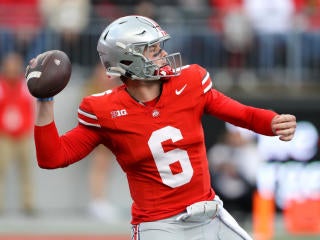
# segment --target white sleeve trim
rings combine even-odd
[[[212,82],[210,82],[210,84],[204,89],[204,93],[208,92],[212,87]]]
[[[207,81],[208,80],[210,75],[208,71],[202,81],[202,85],[204,85]]]
[[[81,110],[82,109],[78,109],[78,113],[87,117],[93,119],[97,120],[98,118],[94,115]]]
[[[92,126],[101,128],[101,125],[99,124],[95,124],[87,122],[79,118],[78,117],[78,121],[82,124],[88,126]]]

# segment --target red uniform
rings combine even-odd
[[[35,126],[35,138],[39,165],[44,168],[54,168],[63,167],[78,161],[84,157],[96,146],[101,143],[108,147],[115,155],[121,167],[127,176],[131,195],[133,200],[132,211],[132,224],[162,219],[180,213],[189,205],[199,201],[212,200],[215,195],[210,183],[209,171],[201,119],[203,114],[207,113],[236,125],[248,128],[262,134],[273,135],[271,128],[271,120],[277,114],[271,111],[245,106],[213,89],[209,73],[198,65],[191,65],[183,68],[181,75],[164,82],[161,95],[157,103],[153,106],[147,106],[134,100],[127,92],[124,85],[105,93],[84,98],[78,109],[79,125],[75,128],[59,138],[57,130],[54,123],[41,127]]]
[[[27,88],[23,76],[13,84],[9,84],[5,79],[0,78],[0,135],[4,135],[9,136],[13,138],[18,138],[23,137],[27,134],[29,134],[32,129],[33,124],[34,120],[34,99],[29,93]]]

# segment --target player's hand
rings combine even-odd
[[[296,118],[294,115],[286,114],[282,114],[280,115],[276,115],[272,120],[271,125],[272,131],[273,131],[275,135],[279,136],[279,139],[283,141],[291,141],[294,136],[295,131],[296,127]]]

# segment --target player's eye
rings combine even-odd
[[[162,50],[161,47],[158,51],[155,51],[154,55],[153,53],[153,57],[157,57],[161,54]]]
[[[155,46],[152,46],[148,48],[149,53],[155,53],[157,49],[156,48]]]

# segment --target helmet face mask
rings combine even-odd
[[[173,76],[177,76],[180,74],[181,66],[181,57],[180,53],[174,53],[169,55],[152,60],[149,60],[146,64],[150,63],[151,66],[150,69],[154,70],[149,77],[151,78],[154,77],[159,79],[162,78],[168,78]],[[163,64],[159,65],[158,66],[157,62],[161,62]],[[149,70],[148,72],[145,73],[149,73]]]
[[[125,76],[135,80],[157,80],[161,78],[166,78],[179,75],[182,63],[180,53],[175,53],[160,57],[156,59],[149,60],[145,55],[145,51],[151,46],[155,44],[162,44],[170,38],[168,34],[160,28],[160,26],[152,20],[148,18],[140,16],[129,16],[120,18],[111,23],[103,32],[100,37],[97,48],[101,60],[109,75]]]

